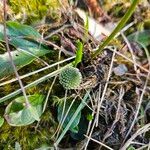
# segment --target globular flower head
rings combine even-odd
[[[79,86],[82,80],[82,76],[79,70],[79,69],[69,66],[70,67],[66,67],[65,70],[64,68],[60,74],[59,79],[61,85],[62,83],[62,86],[66,89],[77,89]]]

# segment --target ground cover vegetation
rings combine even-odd
[[[146,0],[60,0],[4,0],[0,2],[0,149],[9,150],[27,150],[76,149],[95,150],[100,149],[119,150],[145,150],[150,149],[150,2]]]

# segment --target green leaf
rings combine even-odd
[[[89,114],[86,116],[87,120],[92,121],[93,119],[93,118],[92,114]]]
[[[77,108],[73,115],[70,119],[68,123],[60,135],[57,140],[54,144],[56,145],[54,146],[58,146],[58,145],[65,135],[66,133],[70,128],[73,123],[76,119],[79,114],[80,114],[82,109],[84,108],[86,104],[89,100],[89,98],[90,90],[88,90],[84,96],[80,104]]]
[[[79,125],[78,126],[78,132],[74,133],[76,132],[71,132],[70,134],[73,139],[80,141],[84,139],[85,139],[84,133],[85,134],[86,134],[89,122],[86,118],[85,116],[86,115],[82,113],[82,114]]]
[[[31,105],[28,109],[35,120],[39,121],[40,120],[39,115],[36,108],[32,106]]]
[[[87,33],[88,33],[89,27],[89,19],[87,13],[86,16],[86,20],[84,24],[84,27]]]
[[[9,21],[6,24],[6,31],[7,35],[10,39],[10,41],[14,39],[12,38],[21,38],[19,39],[24,38],[37,39],[41,38],[41,36],[35,29],[30,26],[21,24],[17,22]],[[0,28],[0,40],[3,40],[4,42],[4,27],[1,23]]]
[[[4,117],[3,119],[0,115],[0,128],[2,126],[4,122]]]
[[[30,41],[26,39],[13,37],[13,38],[10,43],[15,47],[17,47],[21,49],[23,49],[27,51],[30,51],[30,48],[39,49],[39,50],[43,50],[47,51],[47,47],[45,45],[45,47],[41,44],[35,41],[31,41],[30,39]]]
[[[0,41],[4,41],[4,32],[3,34],[4,30],[4,27],[1,23],[0,25]],[[7,32],[8,32],[8,31],[7,30]]]
[[[150,30],[146,30],[142,31],[138,32],[140,31],[138,31],[128,36],[128,40],[131,42],[136,42],[140,44],[145,46],[146,48],[149,44],[150,46]]]
[[[70,131],[74,133],[78,133],[79,129],[77,125],[76,127],[70,129]]]
[[[30,26],[21,24],[17,22],[9,21],[6,23],[8,30],[8,36],[16,36],[20,35],[21,36],[25,36],[29,38],[34,38],[32,39],[37,38],[41,38],[41,36],[35,29]]]
[[[102,44],[100,44],[98,49],[93,53],[92,58],[96,57],[98,55],[103,51],[105,47],[109,45],[109,44],[121,30],[125,25],[127,21],[128,21],[131,16],[135,11],[134,11],[140,0],[133,0],[133,1],[130,7],[122,18],[118,24],[112,32],[106,39]]]
[[[74,66],[78,66],[76,65],[82,61],[83,51],[83,43],[78,40],[77,41],[77,49],[76,56],[74,64]]]
[[[16,51],[12,51],[11,53],[13,60],[14,64],[15,64],[17,69],[19,69],[27,65],[28,64],[30,64],[35,58],[35,56],[40,56],[45,54],[45,52],[38,49],[35,49],[31,48],[28,50],[32,51],[30,55],[30,53],[26,53],[26,51],[21,49],[17,49]],[[9,75],[13,74],[14,72],[14,70],[11,64],[8,53],[6,53],[1,55],[0,56],[0,79]]]
[[[75,101],[72,106],[64,122],[62,126],[64,127],[62,128],[65,128],[76,111],[77,107],[78,109],[79,103],[78,101]],[[75,132],[76,134],[77,130],[76,130],[80,120],[81,116],[81,112],[79,112],[79,113],[72,124],[71,125],[69,129],[73,132]],[[62,123],[60,122],[61,120],[62,113],[63,111],[63,107],[64,103],[60,103],[62,104],[59,104],[58,109],[58,115],[57,117],[59,122]],[[67,101],[65,106],[64,117],[67,112],[71,104],[71,100],[67,99]]]
[[[132,146],[131,146],[126,150],[137,150]]]
[[[28,96],[29,102],[31,106],[27,107],[25,104],[25,100],[24,96],[19,97],[14,100],[7,106],[5,111],[5,115],[4,115],[6,119],[9,124],[9,125],[14,126],[23,126],[28,125],[32,123],[36,120],[40,120],[39,119],[42,114],[42,109],[44,97],[45,96],[36,94],[34,95]],[[16,108],[18,104],[18,108],[16,110]]]
[[[86,19],[84,24],[85,34],[83,40],[84,38],[86,42],[87,41],[89,29],[89,19],[87,13],[86,15]]]
[[[3,41],[3,37],[4,38],[2,33],[0,31],[0,41]]]
[[[9,44],[14,46],[17,49],[13,51],[11,51],[11,53],[13,61],[17,68],[18,69],[23,68],[21,67],[25,66],[30,63],[38,57],[42,56],[50,52],[51,52],[46,45],[42,44],[43,43],[38,42],[41,37],[41,35],[33,28],[29,26],[20,24],[16,22],[12,22],[11,21],[7,22],[7,35],[9,38]],[[9,75],[14,74],[14,71],[9,58],[8,52],[3,53],[5,54],[0,54],[0,79]],[[3,32],[3,25],[0,25],[0,41],[3,41],[4,43]]]

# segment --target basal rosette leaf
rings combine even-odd
[[[25,100],[24,96],[19,97],[14,100],[10,103],[9,104],[6,108],[5,113],[5,118],[7,121],[9,125],[14,126],[25,126],[30,124],[34,122],[38,117],[38,121],[40,117],[41,116],[43,111],[42,112],[44,96],[42,95],[35,94],[35,95],[28,96],[29,101],[31,106],[27,107],[25,104]]]

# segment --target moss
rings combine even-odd
[[[15,14],[19,19],[23,21],[24,20],[25,22],[30,24],[43,19],[48,13],[51,18],[55,17],[56,18],[60,15],[60,11],[57,10],[61,7],[60,6],[59,0],[20,0],[9,0],[9,4],[11,8]],[[55,15],[55,16],[52,15],[56,14]]]
[[[29,126],[21,127],[12,127],[10,126],[5,122],[0,131],[0,149],[14,148],[15,144],[15,142],[19,142],[20,146],[21,144],[22,149],[33,149],[38,148],[44,144],[46,144],[50,145],[53,143],[53,139],[51,138],[55,131],[57,126],[56,122],[51,118],[54,118],[51,113],[48,109],[42,116],[41,120],[38,125],[35,123]]]

